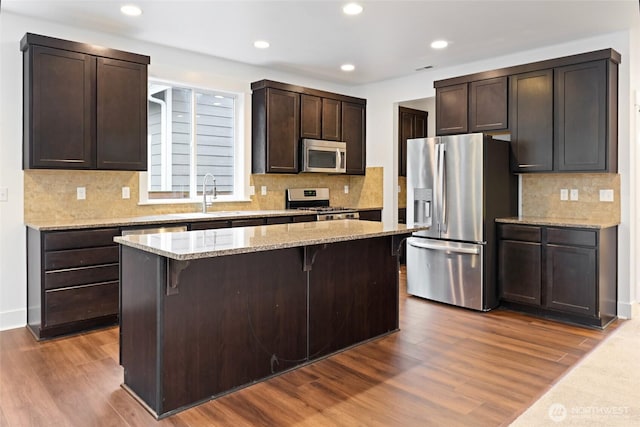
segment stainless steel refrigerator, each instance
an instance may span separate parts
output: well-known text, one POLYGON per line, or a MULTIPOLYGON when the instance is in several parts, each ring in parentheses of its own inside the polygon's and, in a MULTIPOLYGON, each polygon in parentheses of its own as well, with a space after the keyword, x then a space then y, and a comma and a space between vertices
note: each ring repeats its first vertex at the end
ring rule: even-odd
POLYGON ((498 295, 496 275, 496 258, 495 217, 515 216, 517 209, 517 178, 509 171, 509 143, 480 133, 430 138, 410 139, 407 143, 407 224, 428 225, 428 230, 414 233, 407 241, 406 258, 407 280, 407 290, 409 294, 441 302, 483 311, 489 310, 498 305, 498 295))

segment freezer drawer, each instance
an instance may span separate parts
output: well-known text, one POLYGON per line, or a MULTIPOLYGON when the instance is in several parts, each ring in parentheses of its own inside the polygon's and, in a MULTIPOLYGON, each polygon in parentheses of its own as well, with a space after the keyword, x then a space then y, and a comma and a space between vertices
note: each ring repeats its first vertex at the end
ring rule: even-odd
POLYGON ((412 237, 407 240, 406 260, 407 270, 407 292, 412 295, 458 306, 479 310, 484 310, 492 308, 484 306, 484 276, 483 272, 484 252, 484 245, 436 240, 417 237, 412 237))

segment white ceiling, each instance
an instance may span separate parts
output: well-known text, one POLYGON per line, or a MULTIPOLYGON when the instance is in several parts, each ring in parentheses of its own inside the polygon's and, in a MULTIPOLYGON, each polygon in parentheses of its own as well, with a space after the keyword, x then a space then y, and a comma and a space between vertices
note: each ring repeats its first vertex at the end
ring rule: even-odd
POLYGON ((177 1, 95 0, 75 1, 1 0, 1 10, 87 29, 194 51, 241 62, 304 75, 341 84, 362 84, 407 75, 424 66, 444 67, 621 30, 637 25, 639 15, 639 0, 504 0, 500 1, 372 0, 359 1, 365 8, 359 16, 345 16, 340 8, 348 1, 325 0, 199 1, 177 1), (124 3, 135 3, 143 9, 143 14, 136 18, 123 16, 118 9, 124 3), (430 42, 442 38, 451 42, 448 48, 437 52, 429 47, 430 42), (272 46, 260 51, 252 46, 256 39, 267 39, 272 46), (349 73, 341 72, 338 66, 347 62, 354 64, 357 70, 349 73))

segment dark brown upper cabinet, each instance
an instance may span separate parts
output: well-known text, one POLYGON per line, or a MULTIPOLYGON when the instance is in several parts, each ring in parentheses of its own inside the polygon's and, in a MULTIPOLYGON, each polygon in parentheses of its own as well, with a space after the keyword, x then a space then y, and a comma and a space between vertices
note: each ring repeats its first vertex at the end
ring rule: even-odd
POLYGON ((322 139, 322 98, 315 96, 302 94, 300 98, 301 107, 300 124, 300 137, 303 138, 322 139))
POLYGON ((553 170, 553 69, 548 69, 510 76, 509 120, 511 132, 512 168, 513 172, 544 172, 553 170))
POLYGON ((507 129, 507 76, 477 81, 474 81, 469 84, 469 132, 480 132, 507 129))
POLYGON ((436 88, 436 135, 445 135, 467 133, 469 128, 468 125, 468 83, 463 83, 450 86, 436 88))
POLYGON ((621 60, 620 54, 611 48, 467 75, 433 82, 436 93, 436 135, 444 135, 479 131, 483 132, 510 133, 512 150, 512 170, 517 173, 534 172, 617 172, 617 142, 618 65, 621 60), (501 84, 508 80, 508 104, 501 84), (501 116, 504 104, 508 109, 508 122, 501 116), (466 87, 469 88, 469 105, 464 104, 466 87), (468 114, 469 126, 465 128, 465 118, 468 114))
POLYGON ((21 49, 23 53, 23 168, 72 169, 147 170, 147 67, 150 57, 101 47, 28 33, 21 40, 21 49))
POLYGON ((266 80, 251 83, 252 92, 252 173, 296 173, 300 171, 299 146, 303 138, 344 141, 347 145, 346 174, 365 174, 366 164, 366 141, 365 137, 366 115, 366 100, 362 99, 279 82, 266 80))
POLYGON ((407 140, 414 138, 422 138, 427 136, 427 126, 428 112, 404 107, 399 107, 399 139, 398 143, 399 147, 399 176, 406 176, 407 154, 407 140))
POLYGON ((338 100, 327 98, 322 98, 322 139, 329 140, 335 140, 337 141, 341 139, 341 102, 338 100))
POLYGON ((342 139, 346 144, 346 173, 354 175, 364 175, 366 171, 366 131, 365 127, 366 123, 366 109, 365 105, 348 102, 342 102, 341 108, 342 110, 342 139))
POLYGON ((252 91, 252 173, 299 173, 298 149, 300 136, 300 94, 294 92, 268 87, 252 91))
POLYGON ((554 72, 555 94, 554 98, 555 116, 554 126, 555 148, 555 170, 560 171, 604 171, 613 172, 617 171, 617 64, 606 60, 600 60, 556 68, 554 72))
POLYGON ((340 140, 341 132, 341 101, 329 98, 322 98, 317 96, 301 94, 300 138, 307 138, 329 140, 340 140))

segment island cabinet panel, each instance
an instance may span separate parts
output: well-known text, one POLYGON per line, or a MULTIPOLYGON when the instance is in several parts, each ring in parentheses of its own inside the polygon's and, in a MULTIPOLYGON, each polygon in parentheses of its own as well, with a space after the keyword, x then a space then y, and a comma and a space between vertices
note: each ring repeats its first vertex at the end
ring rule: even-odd
POLYGON ((509 103, 512 156, 512 171, 517 172, 541 172, 553 170, 553 69, 537 71, 510 76, 510 99, 509 103))
POLYGON ((309 358, 314 359, 369 339, 398 329, 398 266, 396 257, 392 256, 389 239, 379 238, 338 243, 320 251, 316 254, 309 277, 309 358))
POLYGON ((394 249, 395 235, 374 238, 179 261, 127 246, 121 246, 121 294, 120 361, 124 369, 124 387, 142 400, 156 417, 161 418, 218 396, 398 329, 398 262, 394 249))

